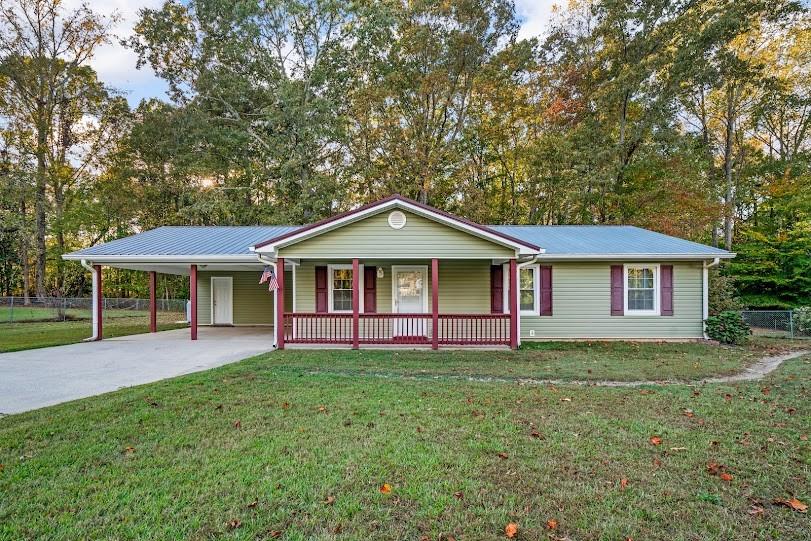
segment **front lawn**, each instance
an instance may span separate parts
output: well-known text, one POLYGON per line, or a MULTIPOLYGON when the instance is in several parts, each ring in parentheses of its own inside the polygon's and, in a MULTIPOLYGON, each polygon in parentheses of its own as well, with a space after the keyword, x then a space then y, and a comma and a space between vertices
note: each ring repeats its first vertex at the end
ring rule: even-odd
MULTIPOLYGON (((69 321, 40 322, 0 323, 0 353, 75 343, 80 342, 92 335, 92 325, 90 320, 69 321)), ((105 337, 114 337, 149 332, 148 316, 119 317, 121 316, 103 320, 103 333, 105 337)), ((183 316, 175 313, 158 313, 158 330, 166 330, 184 327, 186 323, 176 323, 183 316)))
MULTIPOLYGON (((0 419, 0 539, 451 539, 500 539, 508 522, 518 525, 516 539, 699 540, 804 539, 809 533, 809 516, 772 502, 793 498, 811 502, 811 412, 811 356, 789 361, 764 381, 734 385, 672 386, 638 389, 402 378, 393 373, 393 364, 408 366, 407 372, 476 363, 476 373, 486 369, 486 351, 476 361, 455 352, 428 354, 324 351, 317 353, 287 350, 200 373, 0 419), (364 377, 363 372, 391 371, 390 377, 364 377), (362 365, 349 375, 353 359, 362 365)), ((585 361, 577 349, 560 352, 556 366, 585 361)), ((595 357, 622 358, 609 347, 595 357)), ((495 353, 491 364, 515 369, 495 353)))

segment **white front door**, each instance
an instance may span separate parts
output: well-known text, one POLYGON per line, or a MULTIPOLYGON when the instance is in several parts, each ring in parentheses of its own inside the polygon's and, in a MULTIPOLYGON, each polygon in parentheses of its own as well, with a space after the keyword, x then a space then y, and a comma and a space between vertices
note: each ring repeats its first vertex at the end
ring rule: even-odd
MULTIPOLYGON (((428 273, 427 266, 392 266, 394 312, 401 314, 418 314, 427 313, 427 287, 428 273)), ((427 327, 424 318, 397 318, 394 328, 394 336, 426 336, 427 327)))
POLYGON ((211 288, 212 296, 211 301, 212 325, 233 325, 233 313, 232 298, 233 290, 231 277, 211 277, 211 288))

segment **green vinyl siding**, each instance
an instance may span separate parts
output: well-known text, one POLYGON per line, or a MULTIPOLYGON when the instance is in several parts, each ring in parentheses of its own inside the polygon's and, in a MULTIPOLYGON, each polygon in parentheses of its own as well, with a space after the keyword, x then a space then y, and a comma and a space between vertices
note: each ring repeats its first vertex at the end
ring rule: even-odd
POLYGON ((412 258, 417 259, 434 257, 459 259, 480 258, 497 258, 514 257, 514 250, 493 242, 406 211, 407 223, 402 229, 396 230, 387 225, 389 212, 385 211, 313 237, 279 249, 279 256, 294 258, 412 258))
MULTIPOLYGON (((254 271, 216 271, 208 272, 202 271, 198 273, 198 323, 202 325, 211 325, 211 277, 232 277, 233 289, 233 321, 235 325, 272 325, 274 321, 274 294, 267 289, 267 284, 258 284, 261 274, 261 270, 254 271)), ((286 309, 292 310, 292 272, 288 270, 285 274, 285 299, 286 309)))
MULTIPOLYGON (((439 260, 439 311, 445 313, 490 313, 490 262, 486 260, 439 260)), ((428 267, 428 282, 425 284, 429 310, 431 310, 430 279, 430 260, 407 260, 395 262, 371 259, 360 262, 365 265, 383 268, 384 277, 376 279, 377 303, 377 313, 392 313, 392 265, 422 265, 428 267)), ((315 267, 341 263, 348 263, 352 260, 339 259, 318 261, 304 260, 296 270, 296 312, 315 312, 315 267)))
POLYGON ((701 338, 703 334, 702 307, 702 264, 697 262, 673 263, 673 316, 610 316, 610 263, 553 263, 553 316, 521 316, 520 329, 522 340, 565 338, 635 338, 644 339, 667 338, 701 338), (534 330, 534 336, 529 335, 534 330))

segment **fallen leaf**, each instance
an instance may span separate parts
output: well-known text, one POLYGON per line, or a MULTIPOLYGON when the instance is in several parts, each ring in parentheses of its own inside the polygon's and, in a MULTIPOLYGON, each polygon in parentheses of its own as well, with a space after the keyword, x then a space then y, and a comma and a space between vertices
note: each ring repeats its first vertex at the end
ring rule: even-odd
POLYGON ((323 405, 321 405, 320 407, 319 405, 318 411, 322 413, 326 413, 327 412, 327 408, 323 405))
POLYGON ((459 499, 460 500, 464 498, 464 496, 463 492, 459 491, 458 491, 453 494, 455 498, 459 499))
POLYGON ((240 520, 235 518, 236 519, 231 519, 227 524, 228 528, 232 530, 241 527, 242 524, 240 520))
POLYGON ((215 408, 215 410, 222 410, 223 408, 223 404, 218 404, 215 408))
POLYGON ((269 537, 272 538, 278 538, 282 536, 283 532, 279 530, 273 530, 269 532, 269 537))
POLYGON ((329 495, 324 501, 323 503, 326 505, 333 505, 335 501, 335 497, 331 495, 329 495))
POLYGON ((662 444, 662 438, 658 436, 652 436, 649 441, 650 441, 651 444, 657 446, 662 444))
POLYGON ((765 515, 765 511, 763 507, 755 505, 752 505, 752 506, 747 513, 753 516, 761 516, 765 515))
POLYGON ((808 441, 808 436, 807 434, 803 434, 798 438, 802 441, 808 441))
POLYGON ((124 449, 124 454, 131 454, 135 452, 135 448, 133 446, 129 446, 124 449))
POLYGON ((625 490, 627 488, 628 484, 628 479, 626 478, 622 478, 620 481, 620 486, 621 490, 625 490))
POLYGON ((236 420, 233 424, 234 428, 239 429, 241 429, 241 422, 240 420, 236 420))
POLYGON ((672 447, 671 446, 670 451, 682 451, 687 450, 687 447, 672 447))
POLYGON ((507 524, 504 531, 507 538, 514 538, 518 531, 518 525, 514 523, 511 523, 507 524))
POLYGON ((768 387, 763 387, 761 390, 762 394, 767 395, 770 393, 770 388, 768 387))
POLYGON ((255 500, 253 501, 247 505, 247 508, 251 509, 256 508, 258 504, 258 500, 255 500))
POLYGON ((724 472, 720 474, 719 477, 721 480, 729 482, 733 480, 733 476, 730 474, 726 472, 724 472))
POLYGON ((683 410, 683 415, 689 418, 695 417, 694 416, 694 412, 690 409, 687 409, 683 410))
POLYGON ((3 471, 5 467, 4 464, 0 464, 0 472, 2 472, 3 471))
POLYGON ((385 494, 389 494, 392 490, 392 488, 390 484, 386 483, 382 484, 379 489, 380 493, 385 494))
POLYGON ((643 389, 638 392, 642 395, 650 395, 655 394, 655 391, 647 389, 643 389))
POLYGON ((508 458, 508 454, 505 452, 499 452, 497 455, 498 457, 502 459, 506 459, 508 458))
POLYGON ((281 406, 281 408, 286 410, 290 408, 290 404, 287 402, 283 402, 281 406))
POLYGON ((560 401, 565 402, 572 402, 572 399, 568 397, 563 397, 565 398, 561 398, 560 401))
POLYGON ((775 500, 774 503, 786 506, 795 511, 802 513, 807 513, 808 505, 795 498, 790 499, 782 500, 775 500))
POLYGON ((534 430, 530 433, 531 437, 539 439, 541 438, 541 434, 538 431, 534 430))
POLYGON ((553 530, 557 529, 558 525, 558 524, 557 520, 553 519, 548 519, 546 522, 546 527, 551 530, 553 530))

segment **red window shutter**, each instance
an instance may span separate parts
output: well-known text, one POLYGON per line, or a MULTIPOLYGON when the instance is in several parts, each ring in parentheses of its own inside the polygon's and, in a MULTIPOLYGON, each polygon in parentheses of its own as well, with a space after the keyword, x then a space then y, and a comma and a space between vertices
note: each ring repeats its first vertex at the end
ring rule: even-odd
POLYGON ((611 265, 611 316, 620 316, 624 315, 624 298, 623 269, 623 265, 611 265))
POLYGON ((364 313, 376 313, 376 284, 377 274, 375 266, 364 266, 364 313))
POLYGON ((660 296, 661 316, 673 316, 673 265, 660 265, 660 296))
POLYGON ((503 276, 503 269, 502 265, 491 265, 491 274, 490 278, 491 282, 491 313, 504 313, 503 300, 503 291, 504 287, 503 276))
POLYGON ((540 310, 539 315, 544 316, 552 316, 552 265, 540 265, 540 310))
POLYGON ((320 313, 324 313, 328 312, 328 268, 325 266, 317 266, 315 269, 315 276, 316 312, 320 313))

